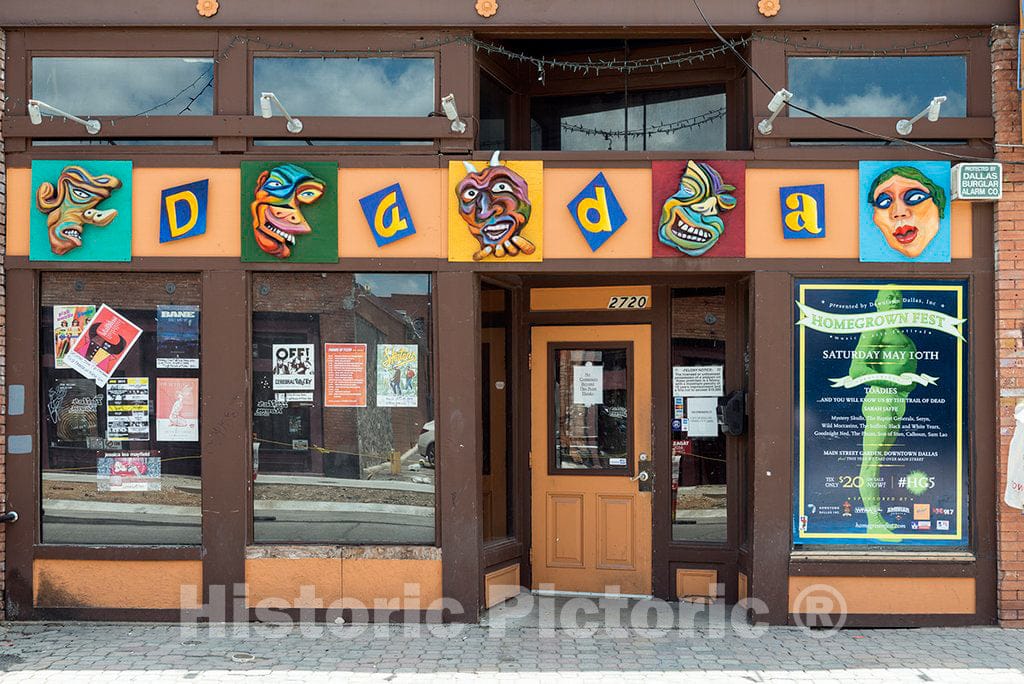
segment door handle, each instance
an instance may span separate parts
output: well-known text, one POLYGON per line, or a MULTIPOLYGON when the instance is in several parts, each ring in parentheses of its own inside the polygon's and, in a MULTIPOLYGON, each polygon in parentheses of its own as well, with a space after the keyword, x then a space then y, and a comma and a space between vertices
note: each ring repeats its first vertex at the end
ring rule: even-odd
POLYGON ((647 482, 650 478, 649 472, 641 470, 636 476, 630 477, 630 481, 647 482))
POLYGON ((10 511, 0 515, 0 523, 12 523, 16 522, 19 518, 18 513, 14 511, 10 511))

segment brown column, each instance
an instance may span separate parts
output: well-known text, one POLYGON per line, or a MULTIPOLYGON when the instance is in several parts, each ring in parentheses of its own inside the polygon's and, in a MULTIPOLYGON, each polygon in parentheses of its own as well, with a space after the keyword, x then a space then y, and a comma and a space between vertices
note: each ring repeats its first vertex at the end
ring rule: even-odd
POLYGON ((38 520, 38 504, 39 474, 37 462, 39 451, 39 398, 37 394, 39 357, 38 280, 35 271, 11 270, 6 275, 6 291, 18 293, 7 301, 6 314, 7 337, 6 380, 5 392, 11 385, 21 385, 25 391, 24 412, 20 415, 7 415, 5 437, 7 500, 0 508, 17 512, 20 516, 17 522, 6 525, 6 619, 27 619, 31 613, 33 592, 32 581, 33 548, 38 520), (13 454, 6 448, 10 440, 20 440, 27 447, 27 440, 31 439, 31 451, 13 454))
MULTIPOLYGON (((245 551, 249 522, 251 479, 251 435, 248 408, 250 404, 249 297, 246 271, 206 271, 203 275, 201 319, 201 369, 202 509, 204 603, 220 596, 219 590, 210 591, 215 584, 224 587, 225 613, 230 621, 233 584, 245 582, 245 551)), ((211 606, 214 615, 220 607, 211 606)))
POLYGON ((792 340, 792 283, 789 274, 782 272, 755 272, 754 279, 752 350, 752 425, 753 511, 751 549, 751 596, 766 603, 770 614, 760 617, 772 624, 786 624, 788 617, 788 558, 791 546, 792 438, 791 425, 793 397, 792 340))
POLYGON ((437 275, 435 303, 437 312, 436 359, 438 371, 436 406, 438 485, 437 493, 442 554, 442 593, 447 599, 457 601, 463 612, 452 611, 448 619, 454 622, 476 622, 479 618, 481 595, 482 514, 481 501, 482 438, 481 433, 479 280, 473 272, 442 272, 437 275))

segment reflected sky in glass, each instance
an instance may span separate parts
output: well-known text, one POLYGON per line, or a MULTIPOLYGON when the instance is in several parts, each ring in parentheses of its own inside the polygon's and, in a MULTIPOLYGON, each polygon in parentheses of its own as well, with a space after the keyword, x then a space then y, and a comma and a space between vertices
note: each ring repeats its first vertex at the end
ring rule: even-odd
POLYGON ((195 115, 213 115, 213 60, 209 58, 157 57, 134 58, 122 57, 37 57, 32 59, 32 97, 77 116, 128 116, 146 112, 152 116, 195 115), (190 104, 192 97, 198 98, 190 104))
MULTIPOLYGON (((725 116, 726 99, 724 93, 630 106, 628 114, 630 131, 639 133, 644 129, 645 117, 647 130, 663 127, 671 129, 688 121, 696 121, 708 115, 709 120, 701 125, 662 132, 651 132, 646 135, 646 145, 642 136, 633 135, 628 138, 628 150, 724 150, 726 145, 725 116), (719 110, 723 111, 721 116, 714 115, 719 110)), ((614 109, 562 117, 561 149, 577 151, 627 150, 627 140, 623 133, 626 123, 623 109, 619 107, 614 109), (574 127, 582 127, 588 131, 573 130, 574 127)))
POLYGON ((355 280, 358 284, 369 289, 372 294, 381 297, 388 297, 395 294, 426 295, 430 293, 430 277, 425 274, 384 274, 356 273, 355 280))
MULTIPOLYGON (((792 102, 824 116, 867 117, 893 117, 910 118, 928 106, 933 97, 943 95, 948 98, 941 108, 942 117, 966 117, 966 56, 923 56, 889 57, 789 57, 788 62, 788 89, 794 93, 792 102)), ((808 115, 791 109, 788 114, 795 117, 808 115)))
POLYGON ((262 91, 274 92, 292 116, 426 116, 435 111, 434 60, 429 58, 254 58, 253 71, 254 77, 253 114, 260 112, 259 98, 262 91))

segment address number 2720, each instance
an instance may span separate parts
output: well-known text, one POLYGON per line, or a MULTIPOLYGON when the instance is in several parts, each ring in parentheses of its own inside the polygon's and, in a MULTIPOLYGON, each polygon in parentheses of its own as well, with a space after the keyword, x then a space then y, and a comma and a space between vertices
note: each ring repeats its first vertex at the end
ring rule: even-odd
POLYGON ((639 296, 611 296, 607 308, 610 309, 643 309, 647 308, 649 297, 641 295, 639 296))

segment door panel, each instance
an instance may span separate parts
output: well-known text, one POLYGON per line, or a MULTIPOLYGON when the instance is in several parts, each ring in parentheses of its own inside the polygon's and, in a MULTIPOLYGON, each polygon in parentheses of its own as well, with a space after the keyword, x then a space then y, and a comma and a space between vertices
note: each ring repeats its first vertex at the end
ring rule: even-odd
POLYGON ((597 532, 598 552, 595 566, 600 569, 619 570, 635 570, 634 536, 633 531, 636 525, 635 505, 634 496, 604 495, 598 494, 596 498, 597 508, 597 532))
POLYGON ((549 551, 547 556, 551 567, 584 568, 584 494, 548 494, 548 510, 546 535, 549 551))
POLYGON ((532 329, 531 407, 533 588, 559 591, 648 595, 651 590, 651 494, 639 491, 638 482, 630 478, 641 470, 641 458, 651 457, 651 336, 648 324, 578 327, 536 327, 532 329))

